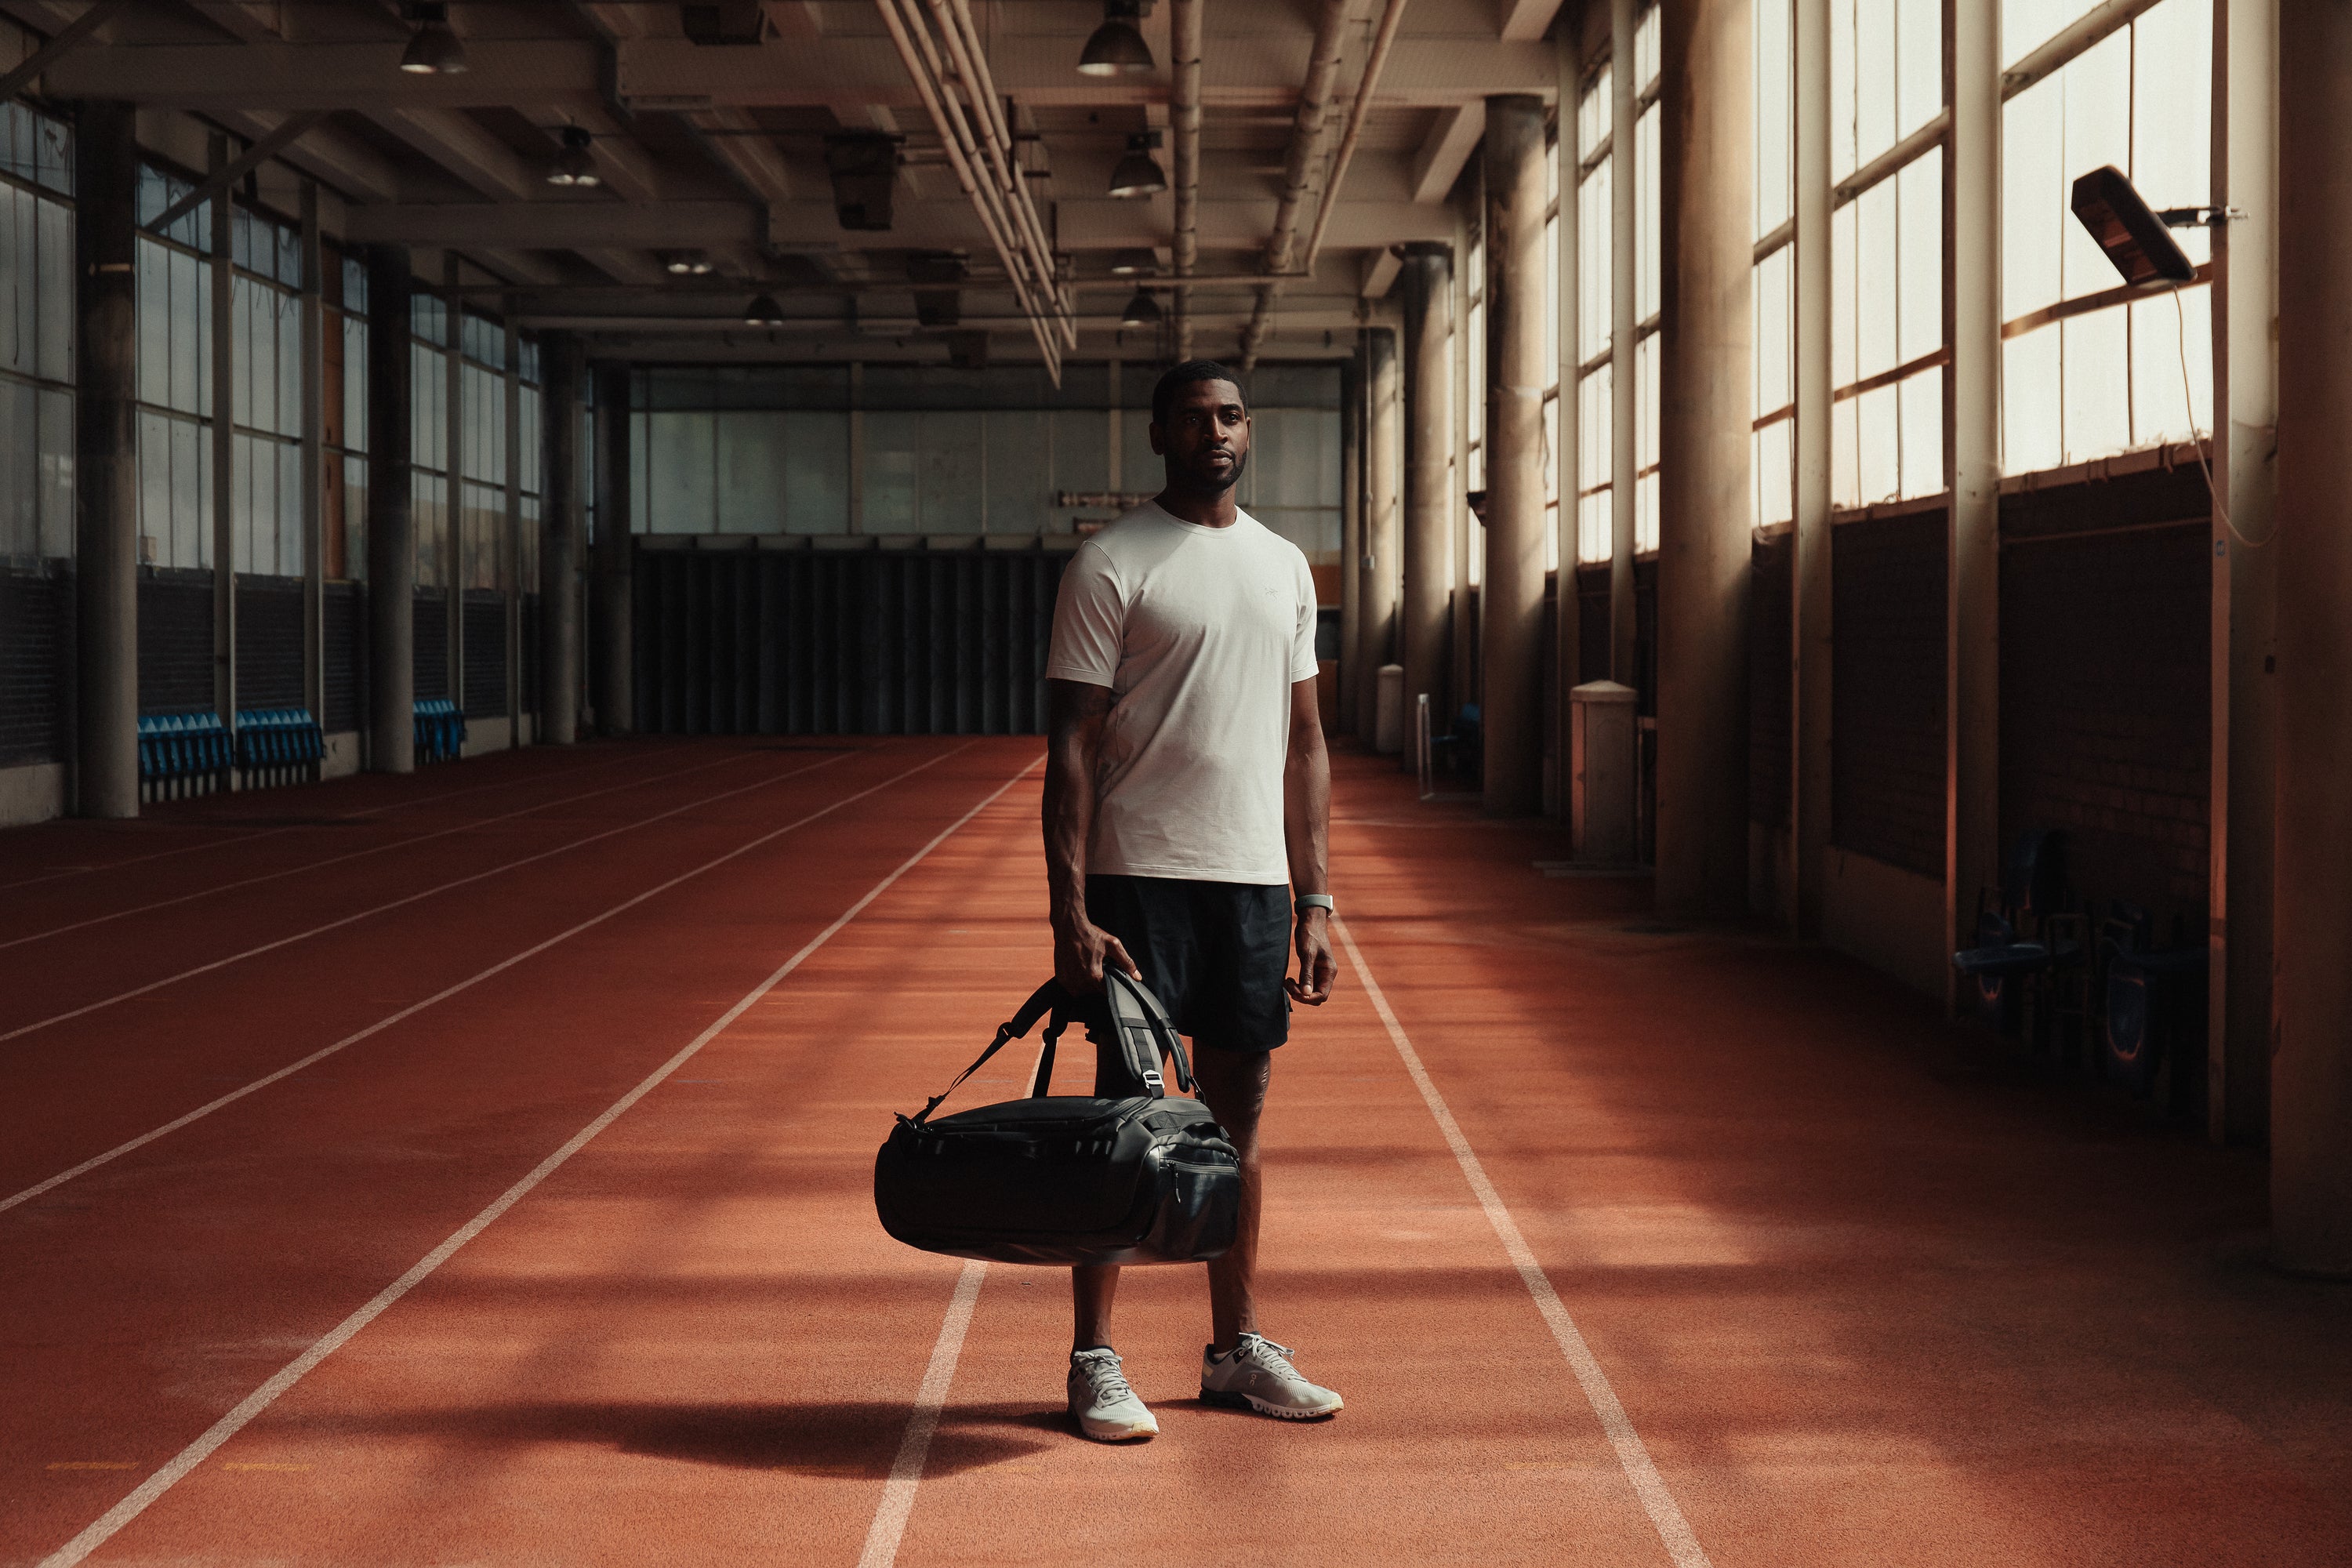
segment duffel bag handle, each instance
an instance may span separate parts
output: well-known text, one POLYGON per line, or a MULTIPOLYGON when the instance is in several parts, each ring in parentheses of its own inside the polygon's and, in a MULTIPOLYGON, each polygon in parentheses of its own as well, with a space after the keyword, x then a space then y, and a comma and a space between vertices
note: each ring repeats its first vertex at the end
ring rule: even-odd
MULTIPOLYGON (((1106 969, 1106 990, 1114 1048, 1119 1051, 1131 1077, 1141 1089, 1156 1098, 1165 1097, 1164 1082, 1158 1069, 1161 1054, 1172 1056, 1180 1088, 1191 1094, 1196 1086, 1182 1043, 1157 1000, 1145 986, 1115 970, 1106 969)), ((918 1127, 1010 1040, 1024 1037, 1039 1019, 1050 1014, 1034 1092, 1043 1094, 1049 1083, 1058 1038, 1072 1021, 1084 1021, 1092 999, 1073 994, 1056 980, 1048 980, 1029 996, 1013 1018, 1001 1026, 986 1049, 941 1092, 930 1098, 919 1113, 899 1119, 918 1127)))

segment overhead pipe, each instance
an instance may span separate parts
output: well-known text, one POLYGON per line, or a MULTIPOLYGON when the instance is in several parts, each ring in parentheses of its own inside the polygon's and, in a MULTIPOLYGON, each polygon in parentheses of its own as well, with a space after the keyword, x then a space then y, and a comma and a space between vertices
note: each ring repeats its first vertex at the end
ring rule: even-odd
MULTIPOLYGON (((1302 206, 1321 143, 1352 0, 1322 0, 1322 9, 1300 94, 1286 163, 1284 188, 1264 257, 1263 270, 1269 274, 1288 273, 1302 206)), ((1271 281, 1261 289, 1257 304, 1241 342, 1241 369, 1252 369, 1270 320, 1271 303, 1279 285, 1271 281)))
POLYGON ((1193 330, 1190 280, 1198 261, 1198 200, 1200 133, 1202 121, 1202 72, 1203 0, 1171 0, 1171 38, 1172 79, 1171 110, 1174 184, 1172 258, 1178 284, 1173 294, 1173 330, 1178 361, 1192 359, 1193 330))
POLYGON ((962 104, 947 89, 936 45, 913 0, 877 0, 877 10, 947 152, 950 164, 997 252, 1052 377, 1059 383, 1062 330, 1052 318, 1066 314, 1047 279, 1033 280, 1034 262, 1018 225, 1003 206, 1002 193, 977 165, 983 162, 962 104))
MULTIPOLYGON (((1002 96, 997 93, 968 0, 929 0, 933 12, 940 19, 967 96, 982 112, 990 166, 1003 192, 1005 205, 1014 219, 1043 295, 1055 298, 1056 269, 1045 226, 1018 161, 1013 134, 1002 96)), ((1068 347, 1076 347, 1075 326, 1062 321, 1068 347)), ((1066 307, 1055 315, 1066 318, 1066 307)))
POLYGON ((1315 224, 1307 247, 1302 270, 1312 273, 1340 190, 1406 7, 1407 0, 1388 0, 1350 109, 1343 136, 1325 184, 1315 224))

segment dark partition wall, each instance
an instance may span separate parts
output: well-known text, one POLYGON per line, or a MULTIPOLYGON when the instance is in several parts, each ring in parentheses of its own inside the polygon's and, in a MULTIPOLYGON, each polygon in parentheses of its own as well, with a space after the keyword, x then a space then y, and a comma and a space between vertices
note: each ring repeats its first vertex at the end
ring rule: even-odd
POLYGON ((505 595, 495 590, 468 590, 463 603, 463 710, 467 718, 504 716, 508 713, 506 609, 505 595))
POLYGON ((1067 553, 1044 551, 718 551, 640 549, 635 566, 635 688, 639 730, 675 733, 1034 733, 1044 725, 1043 673, 1054 597, 1067 553))
POLYGON ((1752 547, 1748 624, 1748 794, 1750 820, 1775 826, 1789 823, 1791 799, 1793 698, 1793 534, 1784 532, 1755 539, 1752 547))
POLYGON ((1945 859, 1946 652, 1946 517, 1940 510, 1901 517, 1840 523, 1832 530, 1832 838, 1835 846, 1926 876, 1942 878, 1945 859))
POLYGON ((67 752, 68 652, 73 647, 73 579, 59 563, 53 570, 35 572, 0 571, 0 766, 64 761, 67 752))
POLYGON ((215 705, 213 576, 210 571, 151 569, 142 571, 137 593, 139 707, 142 713, 211 710, 215 705))
POLYGON ((240 576, 236 584, 236 692, 238 710, 299 707, 305 703, 303 581, 299 578, 240 576))
POLYGON ((365 587, 361 584, 334 581, 324 585, 322 610, 323 671, 322 694, 322 726, 329 733, 357 730, 364 721, 361 704, 365 687, 365 587))
POLYGON ((418 700, 450 698, 448 645, 448 606, 446 595, 436 589, 429 595, 419 594, 414 601, 413 699, 418 700))

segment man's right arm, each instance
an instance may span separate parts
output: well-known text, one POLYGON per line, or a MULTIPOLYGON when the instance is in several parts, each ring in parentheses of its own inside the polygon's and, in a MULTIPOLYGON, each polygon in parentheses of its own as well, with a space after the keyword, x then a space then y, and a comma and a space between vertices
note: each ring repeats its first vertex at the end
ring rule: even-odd
POLYGON ((1079 681, 1048 679, 1049 729, 1043 816, 1056 979, 1074 993, 1100 991, 1107 962, 1131 976, 1139 976, 1137 966, 1117 938, 1092 924, 1086 908, 1086 858, 1096 806, 1097 767, 1103 730, 1114 699, 1111 688, 1079 681))

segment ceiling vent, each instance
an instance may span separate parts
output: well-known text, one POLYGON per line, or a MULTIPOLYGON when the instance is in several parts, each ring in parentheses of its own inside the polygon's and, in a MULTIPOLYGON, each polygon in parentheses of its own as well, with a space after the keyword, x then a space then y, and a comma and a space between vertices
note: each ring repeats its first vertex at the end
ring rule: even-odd
POLYGON ((885 232, 892 228, 894 191, 899 154, 898 138, 882 133, 853 133, 828 138, 825 152, 840 226, 846 231, 885 232))

